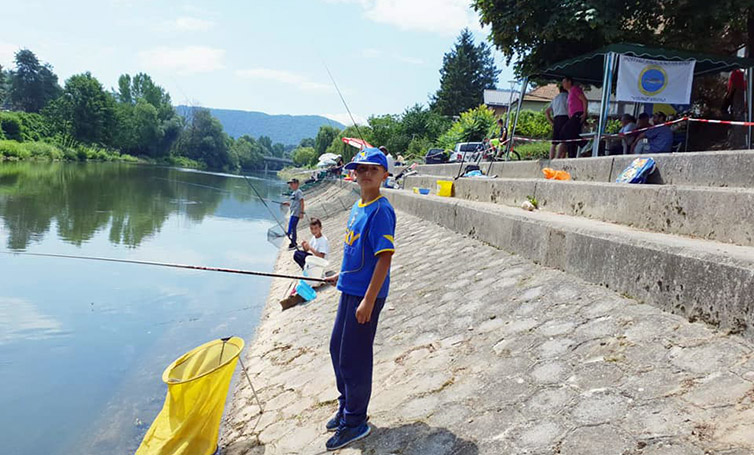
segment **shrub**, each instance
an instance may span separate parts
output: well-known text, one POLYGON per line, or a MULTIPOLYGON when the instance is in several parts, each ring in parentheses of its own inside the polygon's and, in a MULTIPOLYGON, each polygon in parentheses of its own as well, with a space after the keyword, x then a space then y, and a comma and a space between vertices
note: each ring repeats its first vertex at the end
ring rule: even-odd
POLYGON ((482 141, 485 137, 489 137, 494 131, 496 122, 493 112, 483 105, 481 105, 476 108, 472 109, 461 114, 460 119, 453 123, 448 131, 439 137, 437 142, 440 147, 447 149, 452 149, 459 142, 463 142, 482 141))
POLYGON ((5 137, 10 140, 14 140, 19 142, 23 141, 22 130, 22 124, 16 113, 9 113, 5 112, 0 114, 0 128, 3 132, 5 137))
POLYGON ((518 122, 516 126, 516 135, 533 138, 550 138, 552 135, 552 128, 543 112, 540 112, 528 110, 522 110, 519 115, 518 122))
POLYGON ((518 153, 522 160, 536 160, 549 158, 550 142, 537 142, 535 143, 517 143, 514 147, 515 151, 518 153))
POLYGON ((8 158, 23 159, 31 157, 31 152, 21 143, 17 141, 11 140, 2 140, 0 143, 0 156, 8 158))
POLYGON ((44 142, 36 141, 38 142, 29 142, 23 144, 26 149, 30 151, 31 157, 38 158, 45 158, 53 160, 60 160, 64 158, 64 155, 62 150, 55 146, 44 142))

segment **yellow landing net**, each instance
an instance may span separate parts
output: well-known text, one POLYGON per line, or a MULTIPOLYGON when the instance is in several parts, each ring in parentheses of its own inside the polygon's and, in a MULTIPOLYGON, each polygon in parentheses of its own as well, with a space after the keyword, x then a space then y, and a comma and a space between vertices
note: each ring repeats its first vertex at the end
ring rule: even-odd
POLYGON ((166 368, 161 379, 169 386, 164 406, 150 427, 135 455, 209 455, 216 451, 221 420, 231 379, 244 343, 241 338, 232 337, 212 341, 193 349, 176 360, 166 368))

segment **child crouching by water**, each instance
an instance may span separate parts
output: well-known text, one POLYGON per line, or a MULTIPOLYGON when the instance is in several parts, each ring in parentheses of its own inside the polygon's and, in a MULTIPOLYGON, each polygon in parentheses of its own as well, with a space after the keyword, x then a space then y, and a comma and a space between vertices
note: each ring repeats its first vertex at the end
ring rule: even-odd
POLYGON ((371 430, 367 422, 367 409, 371 395, 373 360, 373 345, 379 316, 388 293, 390 279, 389 274, 392 256, 394 252, 395 213, 389 202, 380 193, 380 187, 388 175, 388 166, 386 157, 379 149, 372 148, 361 151, 345 168, 355 170, 357 182, 361 190, 361 200, 355 203, 350 213, 346 231, 342 266, 339 274, 330 278, 331 283, 337 281, 337 289, 342 291, 330 343, 330 350, 338 390, 340 394, 338 411, 326 424, 326 429, 337 432, 326 443, 326 450, 335 450, 367 436, 371 430))

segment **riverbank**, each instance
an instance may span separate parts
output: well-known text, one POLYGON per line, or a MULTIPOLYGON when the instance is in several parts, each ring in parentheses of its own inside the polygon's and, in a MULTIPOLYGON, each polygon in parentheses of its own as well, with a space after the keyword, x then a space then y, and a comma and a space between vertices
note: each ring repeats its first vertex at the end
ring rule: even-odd
MULTIPOLYGON (((753 343, 635 301, 556 270, 543 267, 398 210, 397 249, 393 264, 391 292, 382 315, 375 345, 374 391, 369 413, 374 434, 339 453, 483 454, 526 453, 569 455, 751 453, 754 448, 754 349, 753 343)), ((328 352, 329 335, 337 304, 338 292, 329 286, 313 302, 280 312, 279 302, 289 283, 275 279, 256 336, 245 354, 249 374, 265 407, 261 417, 245 381, 240 381, 228 410, 222 442, 227 454, 322 454, 327 436, 323 423, 335 412, 337 394, 328 352)), ((332 263, 338 265, 343 246, 337 240, 347 220, 344 210, 323 220, 333 248, 332 263)), ((275 266, 280 274, 297 271, 288 251, 282 251, 275 266)))

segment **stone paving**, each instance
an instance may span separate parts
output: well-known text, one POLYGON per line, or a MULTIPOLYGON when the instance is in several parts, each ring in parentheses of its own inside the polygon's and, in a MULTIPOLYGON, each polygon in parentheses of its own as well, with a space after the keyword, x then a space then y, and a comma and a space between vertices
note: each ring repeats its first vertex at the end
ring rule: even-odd
MULTIPOLYGON (((754 453, 754 343, 684 319, 472 240, 399 211, 390 295, 381 316, 375 346, 374 389, 369 411, 373 434, 338 453, 347 454, 458 455, 489 454, 630 455, 741 455, 754 453)), ((339 295, 333 287, 321 288, 316 301, 281 312, 279 302, 290 283, 275 279, 258 331, 246 354, 246 367, 264 405, 263 413, 255 406, 248 384, 240 379, 227 413, 221 442, 224 454, 319 454, 329 435, 323 425, 335 411, 337 393, 327 347, 339 295)), ((345 211, 323 222, 333 248, 332 264, 339 264, 345 211)), ((289 251, 283 251, 275 267, 284 274, 297 272, 289 251)))

